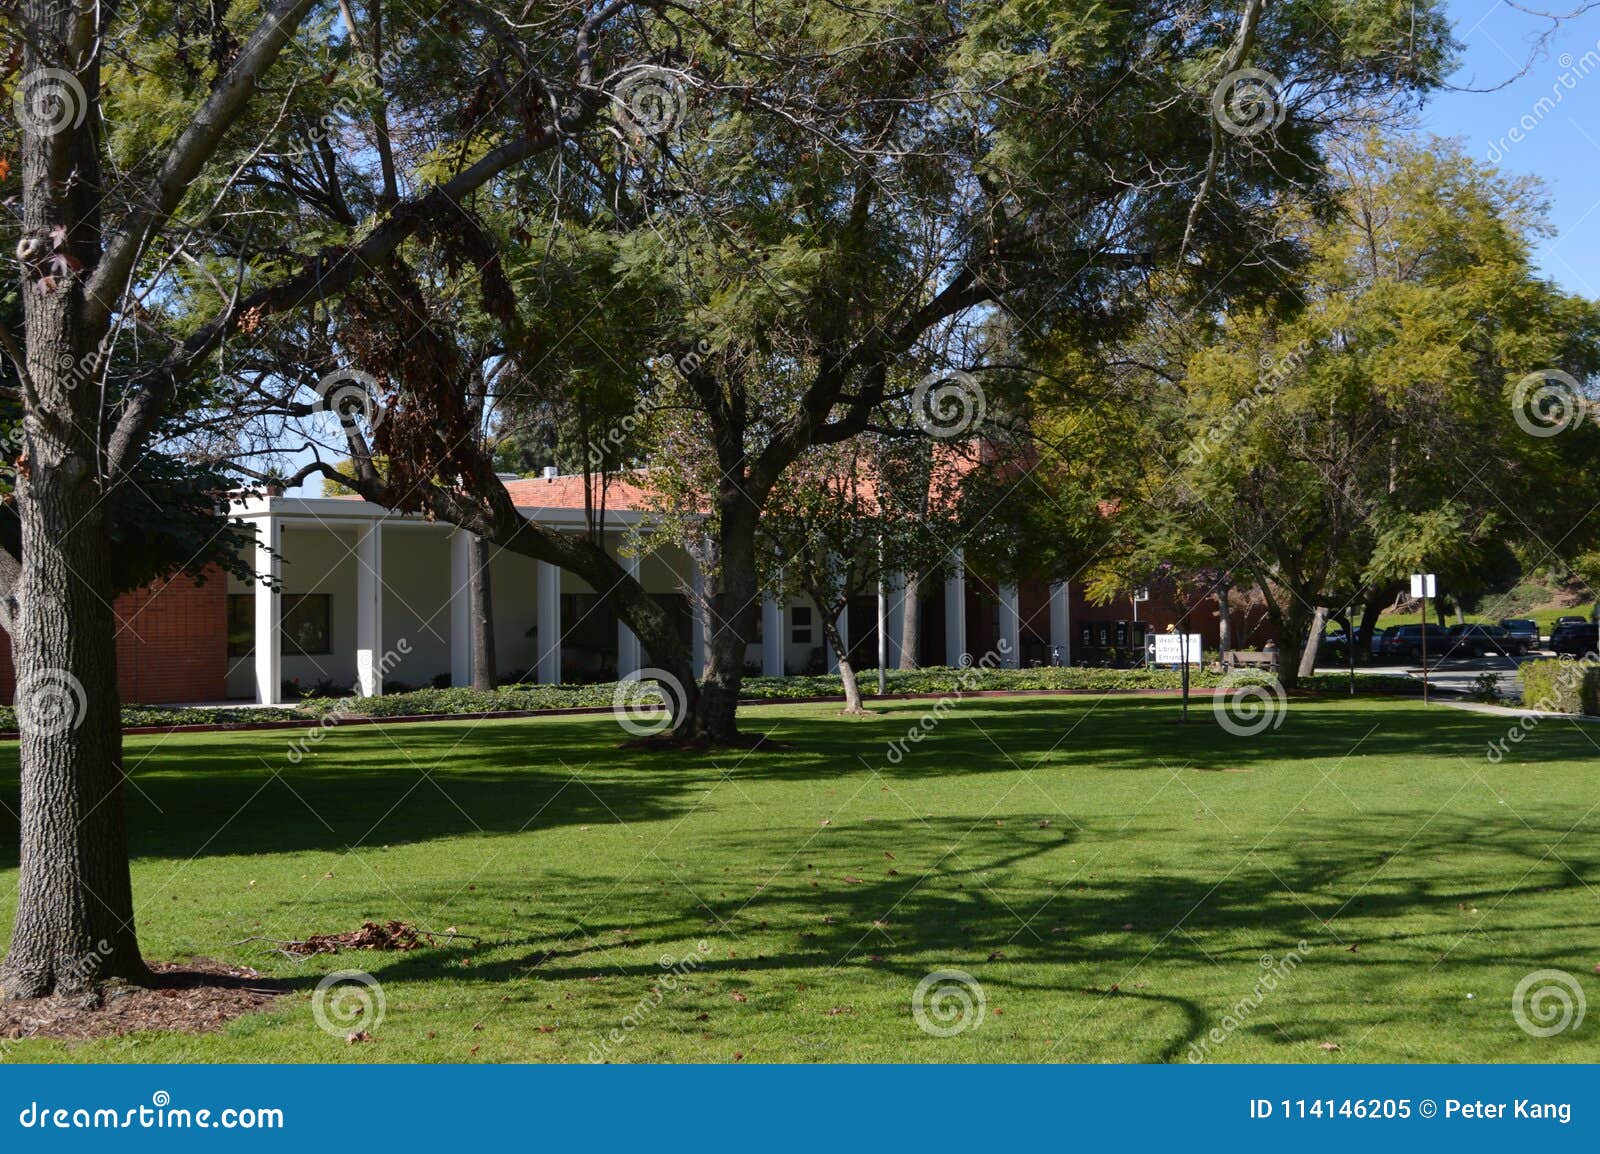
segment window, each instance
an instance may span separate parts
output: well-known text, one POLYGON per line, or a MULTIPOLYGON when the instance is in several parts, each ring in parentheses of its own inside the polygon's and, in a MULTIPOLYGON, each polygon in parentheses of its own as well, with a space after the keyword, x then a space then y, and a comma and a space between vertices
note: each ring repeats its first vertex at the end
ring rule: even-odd
POLYGON ((790 609, 791 635, 791 642, 797 644, 812 644, 812 610, 810 606, 795 606, 790 609))
POLYGON ((288 656, 326 655, 331 653, 331 596, 327 594, 283 594, 282 599, 282 619, 283 653, 288 656))
POLYGON ((254 642, 254 593, 244 594, 229 594, 227 598, 227 656, 231 658, 243 657, 251 652, 254 642))
MULTIPOLYGON (((287 656, 327 655, 331 653, 331 594, 284 594, 281 598, 282 626, 282 653, 287 656)), ((253 651, 255 637, 255 593, 227 595, 227 653, 230 658, 244 657, 253 651)))

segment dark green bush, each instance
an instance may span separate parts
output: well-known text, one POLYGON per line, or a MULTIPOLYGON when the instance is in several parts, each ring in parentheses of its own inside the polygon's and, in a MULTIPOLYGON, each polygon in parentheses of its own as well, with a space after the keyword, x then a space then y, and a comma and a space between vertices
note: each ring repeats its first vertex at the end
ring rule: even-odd
MULTIPOLYGON (((611 707, 616 683, 551 685, 520 683, 485 692, 469 688, 418 688, 374 698, 346 697, 308 697, 286 707, 245 706, 211 709, 133 705, 123 706, 123 724, 128 727, 200 725, 240 726, 261 722, 324 717, 331 714, 368 717, 515 712, 611 707)), ((1099 692, 1181 688, 1179 671, 1047 667, 1012 670, 977 666, 969 668, 937 667, 887 672, 888 694, 948 695, 997 690, 1072 690, 1099 692)), ((753 677, 743 680, 745 700, 836 698, 842 693, 836 674, 781 678, 753 677)), ((1420 692, 1419 684, 1408 679, 1359 673, 1356 680, 1358 693, 1405 694, 1420 692)), ((1302 690, 1340 694, 1349 692, 1347 675, 1325 673, 1301 679, 1302 690)), ((1223 679, 1220 674, 1192 670, 1189 684, 1198 691, 1214 687, 1223 679)), ((868 697, 877 695, 876 669, 862 672, 861 689, 868 697)), ((0 732, 16 732, 15 712, 0 706, 0 732)), ((1267 681, 1268 674, 1247 674, 1267 681)))
POLYGON ((1587 716, 1600 716, 1600 667, 1590 665, 1585 668, 1580 687, 1580 702, 1581 712, 1587 716))

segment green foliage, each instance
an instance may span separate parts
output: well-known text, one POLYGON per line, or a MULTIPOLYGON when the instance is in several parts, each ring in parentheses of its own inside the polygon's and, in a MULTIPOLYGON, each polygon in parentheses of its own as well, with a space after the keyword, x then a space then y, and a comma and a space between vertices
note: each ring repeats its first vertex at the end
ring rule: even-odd
POLYGON ((1590 712, 1585 703, 1586 695, 1595 692, 1597 666, 1592 662, 1562 658, 1554 661, 1531 661, 1521 663, 1517 671, 1522 691, 1522 706, 1536 711, 1576 714, 1590 712))
POLYGON ((1590 665, 1585 667, 1580 685, 1579 703, 1581 714, 1592 717, 1600 717, 1600 668, 1590 665))

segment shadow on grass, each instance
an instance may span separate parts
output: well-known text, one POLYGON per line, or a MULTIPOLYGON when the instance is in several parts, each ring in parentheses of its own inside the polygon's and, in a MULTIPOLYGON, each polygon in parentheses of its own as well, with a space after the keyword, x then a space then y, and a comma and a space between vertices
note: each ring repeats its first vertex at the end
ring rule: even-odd
MULTIPOLYGON (((397 955, 375 970, 383 982, 514 983, 527 980, 606 982, 619 1016, 667 972, 657 958, 701 937, 713 945, 694 956, 693 980, 765 992, 786 991, 840 969, 898 983, 906 998, 932 968, 955 967, 977 975, 993 1001, 1028 993, 1081 995, 1082 1012, 1066 1014, 1063 1030, 1079 1029, 1098 1014, 1136 1000, 1171 1007, 1182 1020, 1142 1060, 1179 1061, 1218 1021, 1199 998, 1145 990, 1173 971, 1224 975, 1209 1004, 1246 999, 1270 960, 1298 955, 1298 973, 1323 990, 1384 1005, 1419 975, 1444 985, 1487 964, 1508 961, 1504 934, 1459 949, 1478 925, 1477 913, 1506 907, 1499 930, 1520 896, 1555 895, 1566 914, 1520 916, 1512 941, 1544 943, 1522 960, 1532 970, 1588 950, 1600 929, 1583 878, 1594 874, 1594 854, 1577 845, 1558 863, 1549 853, 1570 831, 1558 823, 1442 816, 1419 830, 1416 812, 1370 811, 1345 824, 1289 824, 1273 842, 1208 865, 1112 875, 1075 872, 1064 854, 1125 835, 1118 826, 998 831, 983 813, 856 825, 835 845, 816 848, 774 872, 770 881, 700 904, 687 894, 675 905, 657 895, 625 917, 596 917, 561 934, 494 943, 515 954, 461 968, 441 950, 397 955), (841 876, 840 861, 904 863, 900 876, 841 876), (1420 864, 1465 848, 1478 868, 1447 876, 1420 864), (1076 990, 1061 987, 1069 971, 1082 983, 1076 990), (645 959, 617 964, 619 949, 645 959)), ((611 882, 571 874, 548 879, 569 908, 604 908, 611 882)), ((760 861, 771 842, 733 837, 699 847, 717 860, 760 861)), ((1287 1046, 1313 1036, 1301 1028, 1262 1035, 1287 1046)))

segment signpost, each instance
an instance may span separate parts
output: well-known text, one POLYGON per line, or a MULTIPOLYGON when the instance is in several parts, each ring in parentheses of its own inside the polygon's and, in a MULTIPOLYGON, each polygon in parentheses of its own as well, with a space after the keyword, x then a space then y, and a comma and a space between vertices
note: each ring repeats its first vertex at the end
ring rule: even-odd
POLYGON ((1203 654, 1201 634, 1173 633, 1153 634, 1154 661, 1156 665, 1176 665, 1182 670, 1182 702, 1181 717, 1186 723, 1188 714, 1189 670, 1192 664, 1198 664, 1203 654))
POLYGON ((1421 651, 1423 682, 1423 704, 1427 706, 1429 697, 1427 640, 1428 599, 1436 596, 1436 575, 1431 573, 1411 574, 1411 597, 1421 599, 1421 651))
POLYGON ((1173 666, 1198 665, 1203 654, 1201 634, 1158 633, 1152 635, 1154 640, 1154 663, 1159 666, 1173 666))

